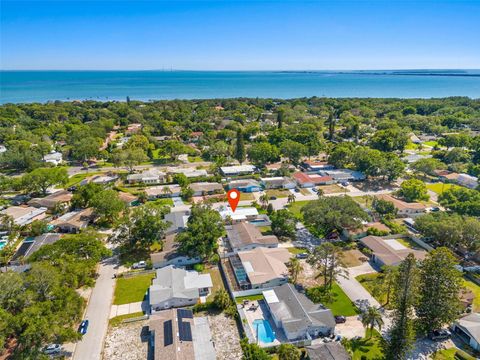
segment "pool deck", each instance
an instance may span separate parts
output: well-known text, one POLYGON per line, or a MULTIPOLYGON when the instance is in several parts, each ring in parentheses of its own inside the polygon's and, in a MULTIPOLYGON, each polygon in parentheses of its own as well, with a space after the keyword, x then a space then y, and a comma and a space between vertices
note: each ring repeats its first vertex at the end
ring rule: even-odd
POLYGON ((251 301, 242 308, 239 304, 240 309, 244 314, 246 319, 251 333, 260 347, 268 347, 277 346, 288 341, 285 336, 282 329, 277 328, 274 322, 264 301, 260 300, 261 301, 251 301), (273 342, 265 343, 256 339, 256 331, 253 325, 253 322, 258 319, 261 320, 267 320, 274 333, 276 338, 273 342), (252 305, 257 308, 254 310, 249 310, 252 305))

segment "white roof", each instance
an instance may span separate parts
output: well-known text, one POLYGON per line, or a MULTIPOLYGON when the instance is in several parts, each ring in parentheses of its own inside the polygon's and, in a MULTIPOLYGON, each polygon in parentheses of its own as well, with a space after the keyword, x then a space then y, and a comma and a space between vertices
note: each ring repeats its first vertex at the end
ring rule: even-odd
POLYGON ((258 211, 256 208, 252 207, 237 207, 236 211, 234 213, 230 207, 227 207, 222 209, 219 212, 221 216, 224 220, 228 217, 232 218, 234 220, 241 220, 245 219, 249 216, 255 216, 259 215, 258 211))
POLYGON ((279 300, 274 290, 266 290, 268 291, 263 291, 263 295, 268 304, 277 303, 279 302, 279 300))
POLYGON ((221 167, 221 171, 225 174, 232 174, 244 172, 254 172, 256 168, 255 166, 251 165, 238 165, 236 166, 231 166, 221 167))
POLYGON ((188 288, 209 288, 213 287, 213 284, 211 279, 210 274, 199 274, 198 272, 194 271, 187 271, 186 275, 184 279, 185 287, 188 288))

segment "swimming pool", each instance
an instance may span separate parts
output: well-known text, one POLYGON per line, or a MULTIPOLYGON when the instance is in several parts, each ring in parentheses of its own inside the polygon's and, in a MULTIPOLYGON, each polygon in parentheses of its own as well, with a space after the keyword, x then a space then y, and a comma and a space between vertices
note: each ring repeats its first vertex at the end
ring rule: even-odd
POLYGON ((263 319, 257 319, 253 321, 253 327, 257 336, 258 336, 258 340, 264 343, 270 343, 274 341, 275 339, 275 334, 272 329, 268 321, 263 319))
POLYGON ((4 249, 2 248, 6 246, 7 242, 5 241, 0 241, 0 250, 4 249))

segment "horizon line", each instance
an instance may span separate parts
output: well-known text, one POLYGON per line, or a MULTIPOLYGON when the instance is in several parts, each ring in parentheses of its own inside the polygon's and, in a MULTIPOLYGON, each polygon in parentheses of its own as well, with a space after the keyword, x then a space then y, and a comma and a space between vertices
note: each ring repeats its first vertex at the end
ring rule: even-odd
POLYGON ((480 67, 476 68, 385 68, 349 69, 177 69, 173 68, 143 69, 0 69, 1 72, 16 71, 20 72, 23 71, 27 72, 32 71, 107 71, 120 71, 124 72, 129 71, 142 71, 147 72, 151 71, 172 72, 310 72, 333 71, 337 72, 368 71, 467 71, 471 70, 480 71, 480 67))

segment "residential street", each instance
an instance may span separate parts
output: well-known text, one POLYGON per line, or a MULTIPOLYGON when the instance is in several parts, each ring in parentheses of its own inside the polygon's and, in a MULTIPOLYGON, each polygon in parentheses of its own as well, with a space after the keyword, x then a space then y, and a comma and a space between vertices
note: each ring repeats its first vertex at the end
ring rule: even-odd
POLYGON ((114 275, 117 264, 117 257, 111 257, 101 262, 99 269, 99 275, 89 301, 84 319, 88 319, 90 323, 87 333, 82 340, 77 343, 74 353, 73 359, 78 360, 100 360, 103 348, 103 344, 107 331, 111 305, 113 298, 115 283, 114 275))

